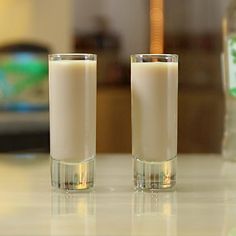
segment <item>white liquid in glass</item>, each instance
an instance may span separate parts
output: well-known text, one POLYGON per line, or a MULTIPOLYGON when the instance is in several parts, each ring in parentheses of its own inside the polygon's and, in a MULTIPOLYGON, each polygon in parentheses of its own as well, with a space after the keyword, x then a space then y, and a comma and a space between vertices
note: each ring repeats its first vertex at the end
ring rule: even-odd
POLYGON ((95 157, 96 139, 96 61, 70 60, 63 60, 61 61, 49 61, 49 79, 50 101, 50 154, 54 160, 63 160, 69 162, 79 162, 95 157))
POLYGON ((147 161, 154 161, 156 162, 169 160, 175 157, 177 153, 177 98, 178 76, 178 63, 172 62, 133 62, 131 65, 131 79, 132 101, 132 155, 136 158, 147 161))

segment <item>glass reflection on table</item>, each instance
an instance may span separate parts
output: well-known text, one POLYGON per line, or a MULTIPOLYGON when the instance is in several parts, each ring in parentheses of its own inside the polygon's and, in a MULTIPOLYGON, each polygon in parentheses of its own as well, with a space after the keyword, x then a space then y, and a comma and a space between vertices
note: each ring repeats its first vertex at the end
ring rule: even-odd
POLYGON ((95 193, 91 192, 87 193, 76 194, 72 194, 52 191, 51 194, 51 235, 72 235, 76 234, 83 235, 92 235, 96 234, 96 208, 95 193))
POLYGON ((236 215, 236 211, 235 202, 236 198, 235 191, 235 181, 232 181, 235 175, 236 171, 236 162, 232 162, 226 161, 222 164, 221 174, 224 178, 228 178, 228 180, 224 186, 223 193, 224 202, 229 203, 225 205, 223 215, 223 219, 222 236, 224 235, 231 236, 236 236, 236 221, 235 223, 236 215))
POLYGON ((147 234, 158 233, 158 235, 169 236, 177 236, 177 215, 176 192, 152 192, 154 193, 146 192, 136 192, 133 194, 133 198, 132 225, 132 235, 147 234))

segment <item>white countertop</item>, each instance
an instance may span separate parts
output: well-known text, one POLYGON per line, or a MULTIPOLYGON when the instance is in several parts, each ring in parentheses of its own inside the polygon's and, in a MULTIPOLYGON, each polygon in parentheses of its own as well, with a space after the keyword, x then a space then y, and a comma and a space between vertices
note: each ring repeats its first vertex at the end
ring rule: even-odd
POLYGON ((130 155, 98 155, 97 159, 96 186, 92 193, 68 194, 51 191, 50 184, 49 161, 47 155, 1 155, 0 160, 0 235, 6 236, 11 235, 33 236, 38 235, 76 235, 123 236, 134 235, 189 236, 236 236, 236 163, 224 162, 220 156, 212 155, 191 155, 179 156, 178 179, 176 191, 172 192, 150 193, 134 192, 132 181, 132 163, 130 155))

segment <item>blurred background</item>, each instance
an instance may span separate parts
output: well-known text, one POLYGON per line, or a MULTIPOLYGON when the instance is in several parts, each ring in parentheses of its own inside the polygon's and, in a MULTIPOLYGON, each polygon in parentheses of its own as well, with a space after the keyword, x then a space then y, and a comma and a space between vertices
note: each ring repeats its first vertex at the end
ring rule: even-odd
POLYGON ((47 57, 48 53, 73 52, 90 52, 98 54, 97 142, 97 152, 131 152, 131 118, 130 95, 130 66, 129 55, 136 53, 175 53, 179 55, 179 92, 178 151, 182 153, 219 153, 221 149, 224 113, 224 102, 222 88, 221 63, 220 57, 222 50, 222 18, 229 0, 118 0, 0 0, 0 152, 49 152, 48 89, 48 74, 47 57))

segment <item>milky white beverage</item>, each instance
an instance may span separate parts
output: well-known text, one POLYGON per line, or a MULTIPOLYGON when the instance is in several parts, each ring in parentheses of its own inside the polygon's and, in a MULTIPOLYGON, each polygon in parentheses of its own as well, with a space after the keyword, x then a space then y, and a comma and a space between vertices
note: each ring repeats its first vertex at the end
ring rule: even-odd
POLYGON ((53 159, 74 163, 88 160, 95 157, 96 137, 96 60, 49 60, 49 84, 50 106, 50 154, 53 159))
POLYGON ((172 159, 177 156, 177 98, 178 76, 178 66, 177 62, 167 62, 156 61, 152 62, 131 62, 131 80, 132 102, 132 153, 134 157, 140 160, 160 162, 172 159))

